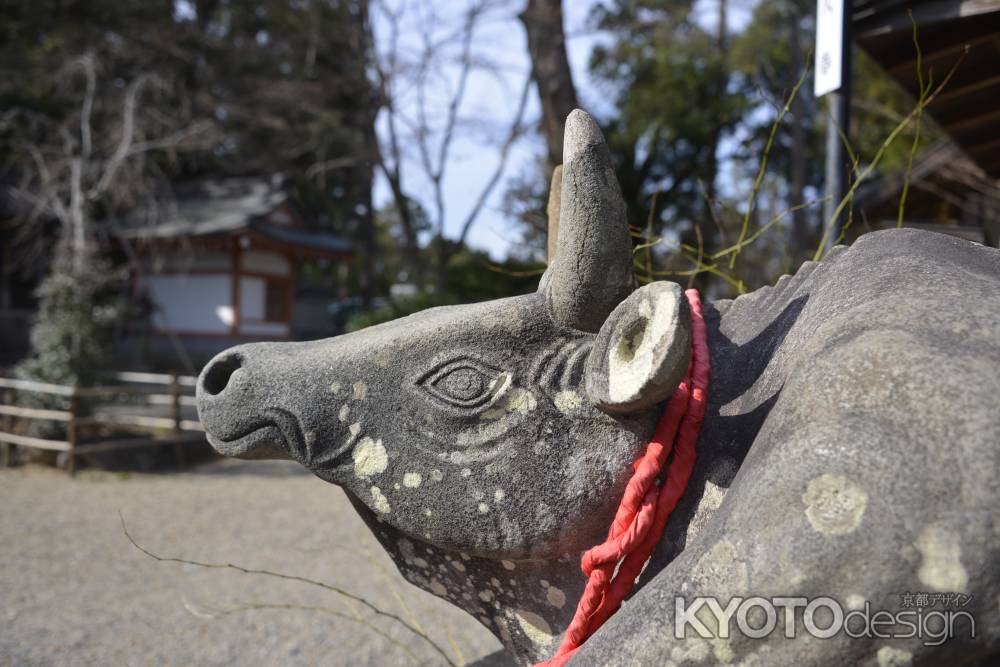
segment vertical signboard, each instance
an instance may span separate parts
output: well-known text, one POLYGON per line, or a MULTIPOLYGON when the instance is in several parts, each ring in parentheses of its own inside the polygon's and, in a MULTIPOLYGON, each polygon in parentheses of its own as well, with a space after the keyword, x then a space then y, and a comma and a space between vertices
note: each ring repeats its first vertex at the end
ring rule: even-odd
POLYGON ((816 97, 838 90, 842 83, 844 12, 844 0, 818 0, 817 5, 814 93, 816 97))

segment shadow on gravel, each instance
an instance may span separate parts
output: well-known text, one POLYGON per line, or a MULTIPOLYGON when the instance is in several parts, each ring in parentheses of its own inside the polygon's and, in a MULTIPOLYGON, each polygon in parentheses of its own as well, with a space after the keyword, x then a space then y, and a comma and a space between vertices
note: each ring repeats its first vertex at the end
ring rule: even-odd
POLYGON ((295 461, 243 461, 235 459, 221 459, 202 464, 183 471, 184 473, 192 475, 221 476, 234 476, 251 475, 261 477, 290 477, 313 476, 310 472, 295 461))

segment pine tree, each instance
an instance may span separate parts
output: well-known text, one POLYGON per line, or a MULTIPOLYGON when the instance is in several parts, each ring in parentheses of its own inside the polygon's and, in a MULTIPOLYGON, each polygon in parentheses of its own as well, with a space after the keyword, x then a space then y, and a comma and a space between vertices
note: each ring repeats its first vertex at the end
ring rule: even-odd
POLYGON ((95 384, 108 366, 115 329, 125 316, 127 305, 123 292, 126 282, 124 276, 94 250, 88 249, 82 257, 74 258, 67 245, 61 245, 48 273, 36 292, 39 302, 37 317, 30 334, 32 354, 14 369, 18 377, 56 384, 85 386, 95 384))

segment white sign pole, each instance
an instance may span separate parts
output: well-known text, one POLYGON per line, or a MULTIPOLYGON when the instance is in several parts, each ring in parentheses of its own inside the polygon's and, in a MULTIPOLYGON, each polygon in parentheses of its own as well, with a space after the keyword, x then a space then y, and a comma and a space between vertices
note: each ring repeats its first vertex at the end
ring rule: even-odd
POLYGON ((826 96, 826 105, 828 116, 826 150, 825 186, 827 198, 824 205, 823 226, 828 232, 828 247, 839 240, 843 220, 847 219, 847 208, 835 219, 834 212, 847 193, 851 166, 849 162, 845 142, 849 142, 850 132, 851 66, 851 40, 852 0, 818 0, 817 7, 814 91, 816 97, 826 96))
POLYGON ((841 88, 844 44, 844 0, 818 0, 817 5, 814 94, 820 97, 841 88))

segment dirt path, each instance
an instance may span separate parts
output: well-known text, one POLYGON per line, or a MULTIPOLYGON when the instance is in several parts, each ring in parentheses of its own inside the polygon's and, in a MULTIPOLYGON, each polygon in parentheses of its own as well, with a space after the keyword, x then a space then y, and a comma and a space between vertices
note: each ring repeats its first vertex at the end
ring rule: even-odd
POLYGON ((499 648, 499 642, 466 614, 405 583, 338 489, 285 462, 218 461, 183 473, 127 475, 85 471, 72 481, 57 471, 34 467, 0 470, 0 665, 290 665, 379 665, 444 664, 428 645, 393 623, 375 619, 356 604, 353 609, 392 640, 354 621, 322 612, 294 609, 232 610, 251 604, 284 604, 327 607, 350 616, 353 608, 334 595, 300 583, 154 561, 129 545, 117 517, 120 509, 136 541, 161 555, 271 569, 334 583, 404 617, 414 619, 446 649, 453 662, 472 661, 499 648), (409 656, 394 640, 416 655, 409 656))

